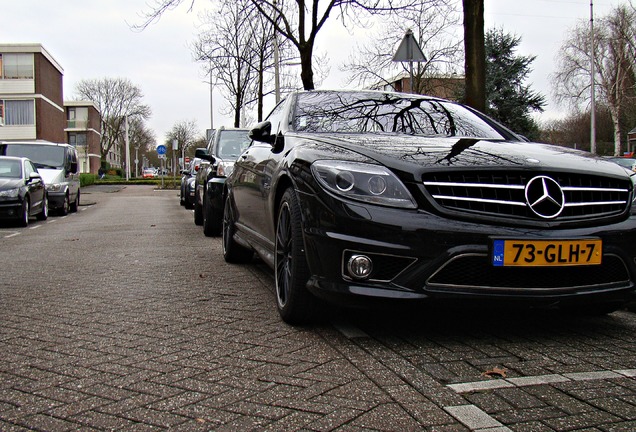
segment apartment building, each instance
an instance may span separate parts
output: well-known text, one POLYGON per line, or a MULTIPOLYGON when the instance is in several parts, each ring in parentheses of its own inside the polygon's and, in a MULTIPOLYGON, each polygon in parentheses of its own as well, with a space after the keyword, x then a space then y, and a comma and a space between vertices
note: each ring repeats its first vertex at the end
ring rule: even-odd
POLYGON ((101 149, 100 145, 101 135, 101 118, 100 113, 96 105, 90 101, 65 101, 64 104, 66 112, 66 128, 65 126, 66 141, 77 148, 79 162, 80 168, 80 172, 97 174, 99 170, 101 162, 101 149))
POLYGON ((0 140, 42 140, 61 143, 66 141, 65 130, 65 114, 63 96, 63 68, 41 44, 0 44, 0 140))

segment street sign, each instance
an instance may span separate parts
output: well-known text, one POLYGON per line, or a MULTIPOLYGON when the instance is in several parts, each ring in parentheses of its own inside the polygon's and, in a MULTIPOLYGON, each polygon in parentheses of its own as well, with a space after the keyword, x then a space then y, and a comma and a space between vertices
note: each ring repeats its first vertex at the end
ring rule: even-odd
POLYGON ((413 34, 412 30, 408 29, 397 50, 392 60, 396 62, 409 62, 409 74, 410 78, 409 89, 409 93, 414 93, 413 80, 413 62, 428 62, 418 43, 413 34))
POLYGON ((165 155, 167 150, 166 146, 164 145, 160 145, 156 148, 158 155, 165 155))
POLYGON ((393 58, 393 61, 400 62, 426 62, 427 60, 418 43, 413 34, 412 30, 408 29, 397 50, 393 58))

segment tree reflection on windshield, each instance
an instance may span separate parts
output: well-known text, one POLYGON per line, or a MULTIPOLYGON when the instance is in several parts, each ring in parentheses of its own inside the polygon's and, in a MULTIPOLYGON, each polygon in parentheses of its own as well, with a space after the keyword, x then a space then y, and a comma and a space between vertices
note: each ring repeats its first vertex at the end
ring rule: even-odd
POLYGON ((299 132, 322 133, 330 132, 343 133, 393 133, 413 135, 453 137, 458 136, 497 139, 502 138, 495 130, 474 114, 457 104, 425 97, 374 92, 317 92, 299 94, 293 124, 294 129, 299 132))

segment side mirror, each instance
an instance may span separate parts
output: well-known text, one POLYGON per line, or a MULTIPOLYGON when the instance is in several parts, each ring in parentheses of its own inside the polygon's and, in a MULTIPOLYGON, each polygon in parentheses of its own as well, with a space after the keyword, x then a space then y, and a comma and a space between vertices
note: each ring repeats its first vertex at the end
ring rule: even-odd
POLYGON ((213 156, 206 153, 199 156, 200 159, 207 161, 211 163, 213 163, 217 160, 213 156))
POLYGON ((27 180, 27 183, 30 183, 36 180, 40 180, 41 182, 41 175, 37 172, 30 172, 29 177, 27 180))
POLYGON ((276 137, 271 135, 271 122, 265 121, 258 124, 250 130, 248 135, 251 140, 272 144, 274 144, 276 137))
POLYGON ((208 153, 206 148, 197 148, 195 151, 195 157, 198 158, 202 158, 202 155, 207 155, 208 153))
POLYGON ((76 162, 71 162, 70 167, 70 173, 77 173, 78 171, 78 163, 76 162))

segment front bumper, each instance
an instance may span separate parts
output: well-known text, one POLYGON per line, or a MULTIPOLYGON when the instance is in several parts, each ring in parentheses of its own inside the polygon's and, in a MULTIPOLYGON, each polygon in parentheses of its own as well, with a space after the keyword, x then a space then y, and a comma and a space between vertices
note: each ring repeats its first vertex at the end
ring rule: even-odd
POLYGON ((66 196, 66 191, 54 192, 47 191, 48 205, 49 209, 54 210, 62 208, 65 204, 66 196))
POLYGON ((8 220, 12 220, 17 218, 21 216, 22 208, 22 201, 13 199, 9 201, 7 200, 0 201, 0 219, 8 220))
POLYGON ((627 300, 634 296, 636 268, 636 217, 605 226, 567 229, 533 229, 501 226, 454 220, 418 210, 401 210, 370 205, 346 203, 325 194, 300 194, 307 261, 312 275, 307 287, 318 296, 339 301, 365 298, 425 299, 438 298, 508 300, 521 300, 525 302, 551 303, 584 298, 627 300), (539 239, 546 240, 588 238, 599 237, 603 243, 602 265, 593 266, 545 267, 496 267, 492 265, 491 250, 493 238, 539 239), (365 255, 373 261, 373 271, 368 278, 361 280, 354 277, 347 271, 347 262, 352 255, 365 255))

